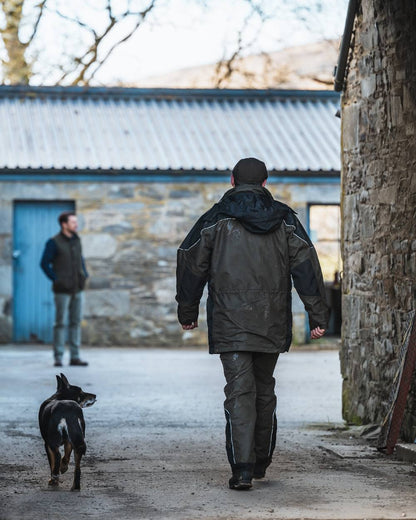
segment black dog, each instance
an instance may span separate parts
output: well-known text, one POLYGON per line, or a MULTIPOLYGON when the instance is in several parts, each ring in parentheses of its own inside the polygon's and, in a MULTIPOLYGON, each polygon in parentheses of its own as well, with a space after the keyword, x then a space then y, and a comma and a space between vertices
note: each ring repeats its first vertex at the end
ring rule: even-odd
POLYGON ((57 378, 57 392, 41 404, 39 412, 39 423, 41 434, 45 442, 45 447, 51 470, 50 486, 59 486, 59 474, 67 471, 72 450, 74 450, 75 466, 74 480, 71 490, 80 490, 80 483, 81 471, 80 466, 82 455, 86 453, 85 434, 85 425, 82 408, 93 405, 96 400, 96 395, 84 392, 80 387, 70 385, 65 375, 61 373, 57 378), (61 454, 59 448, 64 444, 64 455, 61 460, 61 454))

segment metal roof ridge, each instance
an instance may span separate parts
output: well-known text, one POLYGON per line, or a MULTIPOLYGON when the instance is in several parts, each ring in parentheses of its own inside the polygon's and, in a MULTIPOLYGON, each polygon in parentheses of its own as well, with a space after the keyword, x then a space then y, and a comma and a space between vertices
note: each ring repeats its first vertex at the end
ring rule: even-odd
POLYGON ((310 100, 339 99, 340 93, 329 90, 299 90, 277 89, 202 89, 180 88, 149 88, 115 87, 90 87, 68 86, 32 86, 18 85, 14 86, 0 85, 0 98, 11 97, 20 97, 77 98, 81 97, 96 98, 125 98, 179 100, 235 99, 269 99, 273 98, 280 99, 305 99, 310 100))

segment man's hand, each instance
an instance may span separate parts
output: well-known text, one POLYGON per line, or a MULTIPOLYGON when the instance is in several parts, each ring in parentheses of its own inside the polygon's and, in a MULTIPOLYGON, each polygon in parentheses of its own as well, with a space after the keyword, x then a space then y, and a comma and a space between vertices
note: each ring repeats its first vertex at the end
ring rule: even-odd
POLYGON ((185 330, 191 330, 198 327, 198 321, 195 321, 188 325, 182 325, 182 329, 185 330))
POLYGON ((325 329, 321 329, 319 326, 311 330, 311 331, 310 337, 311 335, 311 339, 318 339, 324 335, 325 331, 325 329))

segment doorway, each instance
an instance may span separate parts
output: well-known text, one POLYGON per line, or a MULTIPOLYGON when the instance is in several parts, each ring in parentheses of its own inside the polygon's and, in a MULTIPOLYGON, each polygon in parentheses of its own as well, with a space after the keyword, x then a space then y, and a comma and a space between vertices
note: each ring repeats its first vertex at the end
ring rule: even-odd
POLYGON ((341 221, 340 206, 336 204, 325 205, 319 204, 310 204, 308 214, 308 224, 310 237, 314 245, 318 255, 321 266, 325 284, 327 300, 331 308, 330 320, 327 335, 340 336, 341 330, 341 277, 342 269, 341 246, 341 221))
POLYGON ((64 211, 74 211, 76 204, 72 201, 14 201, 13 214, 13 341, 21 342, 51 343, 53 338, 54 304, 51 283, 40 268, 40 262, 46 241, 59 232, 58 216, 64 211))

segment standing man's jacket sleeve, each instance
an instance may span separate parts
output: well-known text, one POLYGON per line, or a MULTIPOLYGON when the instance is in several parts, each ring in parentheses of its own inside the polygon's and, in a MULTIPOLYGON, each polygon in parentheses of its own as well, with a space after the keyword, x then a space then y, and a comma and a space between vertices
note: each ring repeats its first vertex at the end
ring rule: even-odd
POLYGON ((53 269, 52 264, 57 252, 57 248, 55 243, 53 239, 49 239, 46 243, 44 251, 41 260, 40 265, 45 274, 51 281, 55 281, 56 275, 53 269))
POLYGON ((88 278, 89 276, 89 274, 86 267, 85 260, 83 256, 81 256, 81 260, 83 272, 84 272, 85 278, 88 278))
POLYGON ((199 313, 199 305, 203 292, 204 287, 208 280, 209 274, 210 260, 212 248, 210 234, 204 231, 201 219, 195 225, 183 242, 178 250, 177 257, 177 289, 176 300, 178 303, 178 320, 183 325, 188 325, 197 321, 199 313))
POLYGON ((318 326, 324 329, 328 329, 329 312, 329 308, 326 302, 325 290, 322 273, 317 255, 314 247, 307 234, 294 213, 290 213, 287 217, 284 222, 288 236, 289 253, 290 261, 290 270, 294 285, 308 313, 310 328, 313 329, 318 326))

